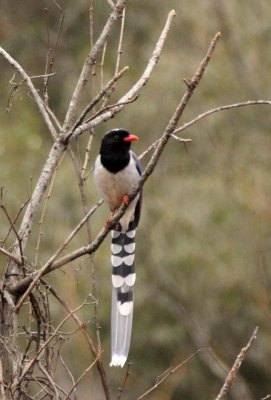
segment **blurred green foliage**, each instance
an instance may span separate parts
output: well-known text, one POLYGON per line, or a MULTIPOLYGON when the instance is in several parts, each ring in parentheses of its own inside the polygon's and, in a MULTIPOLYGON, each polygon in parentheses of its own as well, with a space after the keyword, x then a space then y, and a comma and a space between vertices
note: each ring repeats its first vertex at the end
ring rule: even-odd
MULTIPOLYGON (((137 241, 137 267, 136 302, 130 359, 133 363, 124 398, 133 399, 150 387, 164 370, 179 363, 201 346, 205 348, 192 361, 158 388, 148 399, 214 398, 222 384, 223 373, 217 372, 223 363, 229 367, 255 327, 259 326, 258 337, 240 371, 241 381, 236 381, 230 398, 259 399, 271 391, 271 275, 270 268, 271 244, 270 179, 271 161, 270 112, 268 106, 251 106, 246 108, 218 113, 206 118, 181 134, 194 141, 186 149, 179 143, 171 141, 160 161, 154 174, 144 188, 144 206, 137 241), (209 357, 208 345, 216 356, 213 360, 209 357)), ((91 159, 92 166, 99 146, 100 135, 112 127, 124 127, 139 135, 141 140, 133 149, 139 154, 161 135, 185 89, 182 79, 192 76, 215 33, 221 31, 222 37, 204 78, 184 113, 184 123, 204 111, 219 105, 252 99, 267 99, 270 94, 271 51, 271 9, 269 0, 251 0, 139 1, 131 0, 127 7, 121 65, 129 65, 130 69, 118 86, 111 102, 118 99, 136 80, 144 69, 170 9, 174 8, 177 14, 157 69, 136 103, 127 106, 116 118, 97 128, 91 159)), ((4 59, 0 59, 0 142, 2 199, 11 216, 15 216, 21 205, 30 195, 50 148, 51 139, 33 101, 23 84, 14 93, 10 82, 14 72, 4 59)), ((50 45, 55 41, 61 14, 53 1, 14 1, 2 0, 0 20, 1 45, 22 64, 30 76, 44 74, 47 49, 47 22, 49 27, 50 45)), ((49 80, 49 104, 62 122, 74 86, 89 47, 89 2, 65 0, 60 3, 65 15, 53 69, 56 74, 49 80)), ((67 154, 57 173, 43 223, 38 266, 47 260, 84 214, 74 167, 67 154)), ((89 259, 84 259, 51 274, 48 280, 75 309, 92 289, 89 259)), ((109 361, 110 286, 109 242, 108 238, 95 255, 99 320, 106 367, 109 361)), ((91 359, 78 332, 63 344, 63 351, 72 371, 78 376, 91 359)), ((108 43, 103 73, 105 82, 114 74, 119 28, 119 24, 108 43)), ((96 39, 109 13, 107 1, 94 0, 94 35, 96 39)), ((101 397, 97 375, 93 370, 93 380, 85 379, 80 398, 101 397)), ((107 367, 110 384, 116 394, 126 372, 107 367)), ((95 81, 86 90, 84 104, 91 98, 93 89, 97 93, 101 85, 101 68, 97 64, 95 81)), ((27 250, 28 260, 34 260, 39 228, 38 222, 33 230, 27 250)), ((99 230, 108 212, 104 205, 92 219, 93 236, 99 230)), ((52 320, 63 319, 63 310, 53 298, 51 304, 52 320)), ((90 174, 87 185, 89 206, 98 199, 90 174)), ((82 231, 74 240, 70 249, 86 244, 87 234, 82 231)), ((92 331, 93 308, 89 306, 81 310, 92 331)), ((0 237, 4 238, 9 227, 4 215, 0 213, 0 237)), ((86 135, 72 146, 84 158, 86 135)), ((35 83, 42 93, 44 80, 36 78, 35 83)), ((59 379, 68 380, 67 372, 60 370, 59 379)), ((10 234, 9 246, 15 239, 10 234)), ((22 78, 15 76, 13 81, 18 82, 22 78)))

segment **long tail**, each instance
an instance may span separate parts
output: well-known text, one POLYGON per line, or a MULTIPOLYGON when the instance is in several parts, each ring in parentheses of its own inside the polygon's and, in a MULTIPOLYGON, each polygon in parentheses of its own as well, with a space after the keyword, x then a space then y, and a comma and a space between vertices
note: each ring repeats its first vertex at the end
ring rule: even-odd
POLYGON ((133 313, 134 285, 136 277, 134 264, 135 240, 136 229, 130 229, 126 232, 121 232, 115 230, 111 231, 112 237, 112 241, 111 250, 112 254, 111 258, 112 264, 112 299, 111 322, 111 342, 112 356, 110 366, 119 366, 123 367, 128 356, 131 338, 133 313))

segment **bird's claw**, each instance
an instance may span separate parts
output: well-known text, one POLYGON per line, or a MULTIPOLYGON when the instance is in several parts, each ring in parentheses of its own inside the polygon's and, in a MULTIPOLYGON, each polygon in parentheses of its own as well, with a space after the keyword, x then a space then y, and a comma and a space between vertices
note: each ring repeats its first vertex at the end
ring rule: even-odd
POLYGON ((125 194, 122 199, 122 203, 126 205, 128 205, 129 201, 129 198, 127 194, 125 194))
POLYGON ((114 209, 111 213, 110 215, 106 220, 104 224, 104 226, 107 230, 109 228, 109 224, 110 224, 114 216, 116 210, 114 209))

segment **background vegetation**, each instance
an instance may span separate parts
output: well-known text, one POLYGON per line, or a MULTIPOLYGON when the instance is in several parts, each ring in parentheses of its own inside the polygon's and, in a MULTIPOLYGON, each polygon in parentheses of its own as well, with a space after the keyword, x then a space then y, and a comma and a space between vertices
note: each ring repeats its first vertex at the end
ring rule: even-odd
MULTIPOLYGON (((239 380, 229 398, 259 399, 271 392, 271 296, 271 274, 270 269, 271 243, 270 180, 271 158, 270 114, 268 106, 252 106, 215 114, 192 126, 184 135, 194 141, 186 147, 172 140, 153 175, 144 188, 144 207, 137 239, 137 267, 136 302, 130 359, 132 366, 123 399, 134 399, 155 382, 156 377, 169 367, 179 363, 200 347, 204 349, 179 372, 170 377, 149 398, 163 400, 213 398, 221 386, 227 370, 255 328, 259 326, 258 338, 241 368, 239 380)), ((268 99, 270 95, 271 51, 271 10, 269 1, 200 0, 139 1, 131 0, 127 8, 121 64, 131 66, 118 88, 115 100, 131 86, 143 70, 170 9, 174 8, 177 14, 156 72, 138 100, 113 119, 97 129, 91 160, 92 166, 98 150, 101 135, 113 127, 124 127, 141 137, 134 150, 139 154, 162 133, 181 95, 182 79, 191 77, 215 33, 221 30, 222 38, 206 74, 184 115, 187 121, 204 111, 219 105, 254 99, 268 99)), ((26 88, 21 86, 9 100, 13 70, 0 58, 0 183, 3 200, 10 214, 15 216, 20 206, 30 195, 51 145, 51 140, 26 88)), ((1 45, 20 62, 31 76, 44 74, 48 46, 46 26, 48 22, 51 46, 56 39, 61 14, 53 1, 26 0, 22 2, 2 0, 0 20, 1 45)), ((89 45, 89 3, 85 0, 59 2, 65 14, 53 68, 54 75, 49 82, 50 103, 61 121, 89 45)), ((42 228, 47 234, 42 240, 38 260, 39 265, 46 261, 84 214, 73 165, 67 155, 56 178, 42 228)), ((98 309, 104 359, 106 367, 110 356, 110 320, 111 284, 109 258, 109 238, 95 255, 98 309)), ((91 274, 89 260, 85 259, 52 273, 49 280, 72 308, 76 308, 91 290, 91 274)), ((75 377, 91 362, 80 335, 75 333, 70 340, 64 340, 62 350, 75 377)), ((119 29, 115 29, 107 47, 103 71, 105 83, 114 73, 119 29)), ((92 378, 85 378, 78 398, 104 398, 94 372, 92 378)), ((94 37, 98 35, 109 13, 107 2, 94 0, 94 37)), ((108 367, 109 380, 116 393, 125 375, 125 371, 108 367)), ((87 99, 101 88, 101 67, 97 65, 95 78, 86 91, 87 99)), ((104 205, 96 214, 92 223, 93 234, 98 232, 108 212, 104 205)), ((28 258, 33 259, 39 231, 36 227, 26 250, 28 258)), ((52 319, 56 321, 63 319, 63 311, 52 297, 51 302, 52 319)), ((88 180, 88 200, 91 205, 98 199, 90 172, 88 180)), ((89 305, 80 312, 92 331, 93 307, 89 305)), ((80 138, 73 149, 83 156, 87 138, 80 138)), ((0 212, 0 239, 6 235, 8 223, 0 212)), ((74 249, 86 243, 87 234, 83 232, 74 239, 74 249)), ((69 378, 65 370, 55 371, 62 382, 69 378)), ((43 80, 36 79, 36 83, 42 91, 43 80)))

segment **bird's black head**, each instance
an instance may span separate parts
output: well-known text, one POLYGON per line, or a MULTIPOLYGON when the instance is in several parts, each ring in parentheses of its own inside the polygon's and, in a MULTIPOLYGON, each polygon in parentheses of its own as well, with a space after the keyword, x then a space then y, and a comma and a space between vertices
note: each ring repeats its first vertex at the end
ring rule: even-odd
POLYGON ((128 131, 120 129, 114 129, 104 135, 101 144, 100 152, 101 158, 101 162, 106 169, 113 173, 118 172, 127 166, 130 160, 130 154, 129 152, 132 141, 138 140, 138 137, 129 133, 128 131))

